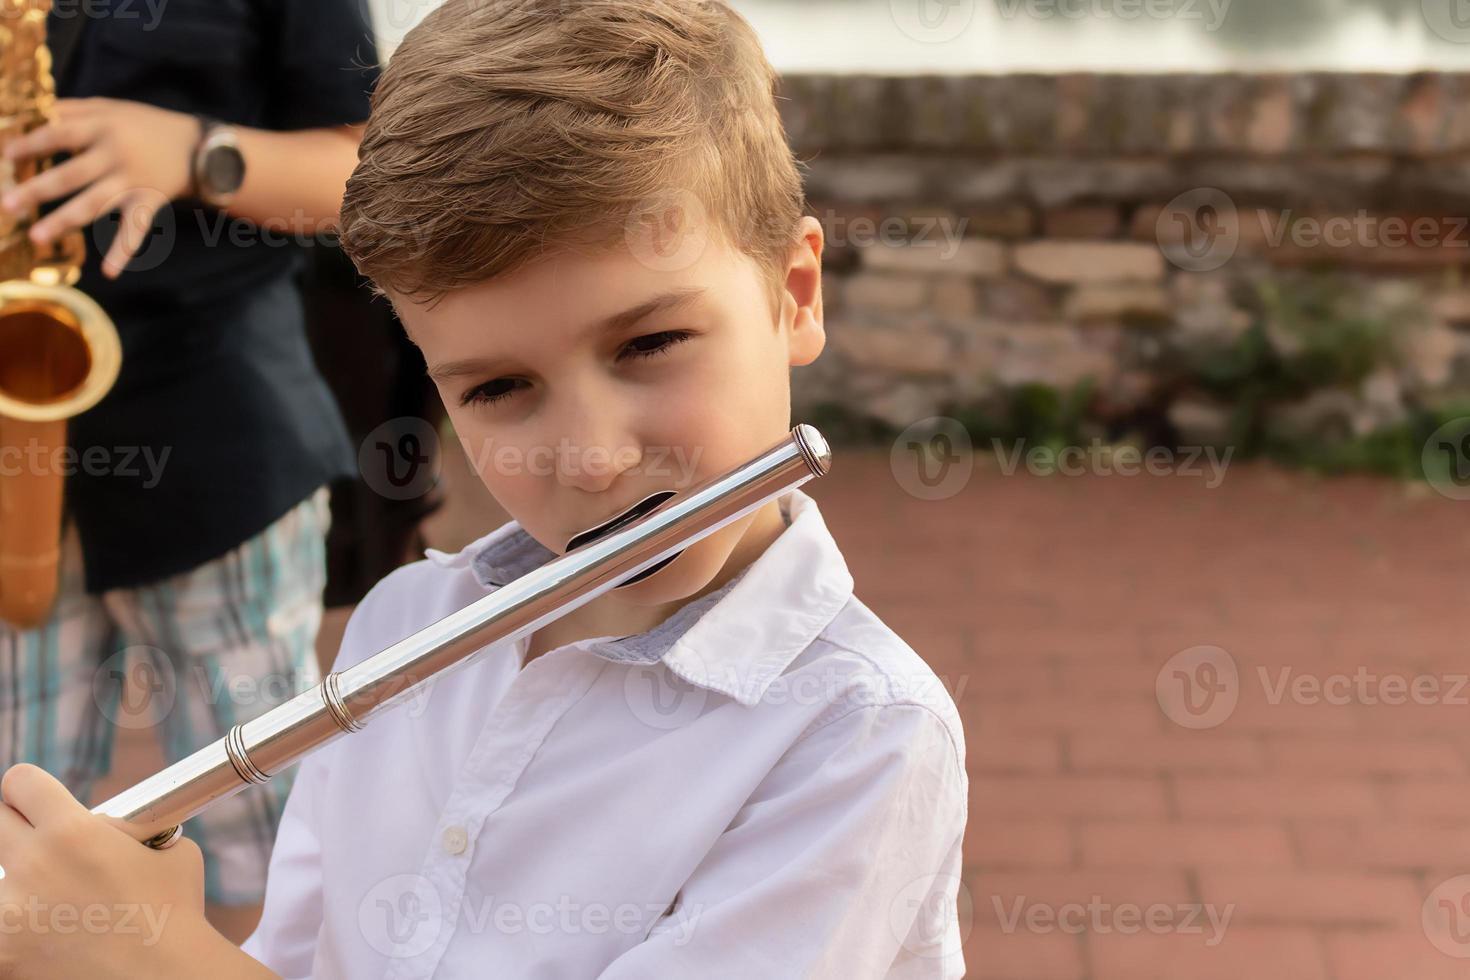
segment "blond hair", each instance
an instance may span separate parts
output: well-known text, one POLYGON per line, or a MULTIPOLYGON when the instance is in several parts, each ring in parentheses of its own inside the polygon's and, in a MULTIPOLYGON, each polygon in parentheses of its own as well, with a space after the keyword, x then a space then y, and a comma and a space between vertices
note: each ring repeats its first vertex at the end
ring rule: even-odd
POLYGON ((678 200, 695 201, 713 232, 754 259, 765 279, 773 313, 778 309, 785 266, 803 210, 801 167, 791 153, 775 103, 776 76, 749 24, 722 0, 448 0, 404 38, 376 87, 358 166, 347 184, 339 228, 343 249, 381 295, 385 287, 423 302, 508 272, 549 251, 565 248, 605 249, 623 243, 639 212, 678 200))

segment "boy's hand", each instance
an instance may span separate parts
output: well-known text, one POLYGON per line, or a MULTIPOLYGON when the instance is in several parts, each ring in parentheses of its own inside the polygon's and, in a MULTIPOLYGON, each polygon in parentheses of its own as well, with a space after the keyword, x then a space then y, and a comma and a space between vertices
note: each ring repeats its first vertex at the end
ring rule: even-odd
POLYGON ((0 200, 0 206, 13 214, 71 194, 72 199, 31 227, 31 239, 42 246, 115 210, 122 211, 122 224, 102 267, 108 276, 115 279, 139 249, 158 212, 171 201, 188 193, 193 185, 191 166, 201 127, 193 116, 137 102, 102 98, 57 100, 57 120, 5 145, 5 160, 49 156, 65 150, 72 158, 20 184, 0 200))
POLYGON ((202 858, 198 846, 186 838, 164 851, 153 851, 132 838, 107 819, 90 813, 58 780, 34 765, 13 765, 0 780, 0 868, 0 976, 7 978, 133 978, 191 974, 174 972, 183 952, 197 947, 209 929, 204 914, 202 858))

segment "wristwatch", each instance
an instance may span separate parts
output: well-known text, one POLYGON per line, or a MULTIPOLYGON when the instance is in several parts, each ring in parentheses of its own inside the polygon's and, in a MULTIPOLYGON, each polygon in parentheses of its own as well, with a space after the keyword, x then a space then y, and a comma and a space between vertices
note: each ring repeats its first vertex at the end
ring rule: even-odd
POLYGON ((243 185, 246 168, 245 159, 240 149, 238 135, 234 128, 211 118, 200 116, 201 136, 194 154, 192 166, 194 196, 205 203, 221 209, 230 203, 243 185))

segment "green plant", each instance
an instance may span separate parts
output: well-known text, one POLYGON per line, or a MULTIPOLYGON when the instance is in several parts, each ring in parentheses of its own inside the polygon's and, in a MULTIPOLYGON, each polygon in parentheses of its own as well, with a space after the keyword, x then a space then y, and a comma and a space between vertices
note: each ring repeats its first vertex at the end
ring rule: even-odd
POLYGON ((1329 475, 1357 472, 1374 473, 1406 480, 1424 479, 1424 447, 1436 430, 1447 423, 1470 416, 1470 402, 1462 402, 1433 408, 1415 407, 1404 422, 1393 427, 1335 442, 1267 442, 1263 455, 1285 465, 1299 466, 1329 475))
POLYGON ((1266 424, 1270 409, 1302 400, 1322 389, 1353 390, 1378 367, 1395 363, 1394 323, 1421 315, 1417 307, 1375 311, 1363 285, 1333 272, 1310 272, 1256 281, 1240 303, 1250 314, 1253 322, 1230 343, 1182 350, 1170 367, 1172 391, 1200 390, 1231 409, 1230 440, 1242 457, 1265 454, 1281 460, 1303 462, 1328 458, 1349 458, 1366 447, 1338 452, 1335 448, 1316 445, 1293 446, 1269 435, 1266 424))

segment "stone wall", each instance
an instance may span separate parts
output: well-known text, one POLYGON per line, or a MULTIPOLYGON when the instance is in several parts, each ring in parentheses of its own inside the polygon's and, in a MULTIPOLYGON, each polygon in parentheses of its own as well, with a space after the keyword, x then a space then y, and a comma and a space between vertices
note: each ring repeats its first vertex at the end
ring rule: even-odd
MULTIPOLYGON (((822 221, 828 240, 824 289, 830 346, 818 363, 798 374, 797 413, 827 403, 899 427, 957 405, 1003 403, 1008 393, 1032 381, 1066 390, 1084 378, 1095 382, 1090 414, 1106 423, 1152 412, 1168 420, 1180 437, 1215 438, 1230 408, 1165 376, 1170 349, 1227 344, 1259 317, 1239 298, 1261 283, 1335 271, 1394 326, 1393 357, 1332 399, 1356 433, 1395 423, 1406 406, 1457 396, 1470 375, 1470 75, 1306 75, 880 77, 795 75, 782 80, 781 107, 788 134, 806 171, 809 210, 822 221)), ((1281 418, 1301 420, 1306 404, 1281 406, 1281 418)))

